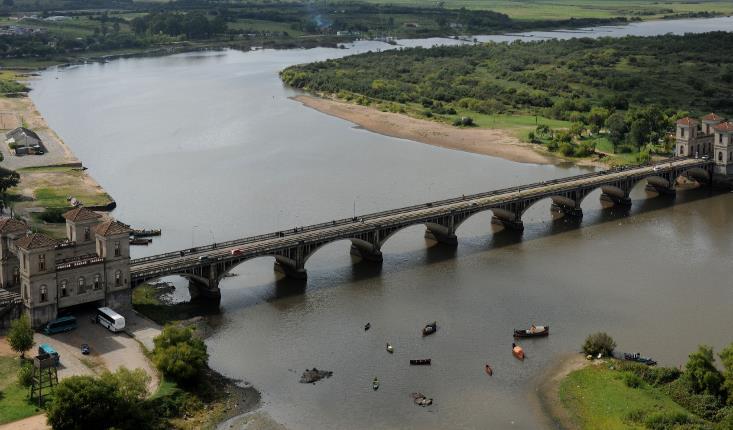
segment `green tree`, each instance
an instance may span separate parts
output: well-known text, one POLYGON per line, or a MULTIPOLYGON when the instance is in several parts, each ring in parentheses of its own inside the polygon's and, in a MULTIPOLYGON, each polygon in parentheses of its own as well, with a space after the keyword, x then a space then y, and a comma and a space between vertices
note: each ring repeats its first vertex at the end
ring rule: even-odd
POLYGON ((697 394, 709 394, 714 396, 718 396, 722 393, 723 387, 723 376, 719 370, 715 367, 713 351, 712 347, 701 345, 696 352, 691 353, 685 367, 685 375, 690 381, 692 390, 697 394))
MULTIPOLYGON (((728 396, 727 400, 728 404, 733 406, 733 342, 719 353, 720 358, 724 368, 723 374, 724 378, 723 388, 724 388, 728 396)), ((733 418, 733 412, 730 417, 733 418)))
POLYGON ((611 115, 608 109, 601 107, 593 107, 589 113, 587 119, 590 126, 591 132, 595 134, 599 132, 601 128, 605 125, 607 118, 611 115))
POLYGON ((155 348, 153 354, 153 360, 157 367, 165 376, 182 383, 190 382, 203 370, 207 363, 208 357, 206 346, 201 339, 195 337, 191 328, 167 325, 159 336, 154 339, 155 348))
POLYGON ((617 147, 624 139, 628 130, 626 121, 623 114, 617 112, 610 115, 606 120, 605 125, 609 132, 609 138, 613 147, 614 154, 616 151, 617 147))
POLYGON ((20 353, 23 359, 25 352, 31 349, 34 345, 33 332, 30 321, 27 315, 23 314, 21 317, 12 322, 8 335, 8 341, 13 351, 20 353))
POLYGON ((72 376, 62 380, 56 387, 52 400, 47 412, 48 422, 54 430, 103 430, 115 425, 114 418, 119 398, 116 393, 115 386, 90 376, 72 376))
POLYGON ((604 356, 611 356, 616 346, 615 342, 610 335, 604 332, 600 332, 589 335, 582 346, 583 353, 594 356, 601 354, 604 356))
POLYGON ((9 188, 13 187, 18 185, 20 181, 20 175, 15 171, 11 170, 0 167, 0 194, 2 197, 2 203, 0 203, 0 210, 5 206, 6 198, 6 193, 9 188))
POLYGON ((131 370, 123 366, 118 369, 113 373, 108 371, 104 372, 100 377, 103 382, 115 387, 118 395, 123 401, 132 403, 144 400, 148 394, 148 387, 151 377, 142 369, 137 369, 131 370))
POLYGON ((586 129, 585 125, 581 122, 574 122, 570 125, 569 132, 571 136, 574 136, 580 138, 586 130, 586 129))

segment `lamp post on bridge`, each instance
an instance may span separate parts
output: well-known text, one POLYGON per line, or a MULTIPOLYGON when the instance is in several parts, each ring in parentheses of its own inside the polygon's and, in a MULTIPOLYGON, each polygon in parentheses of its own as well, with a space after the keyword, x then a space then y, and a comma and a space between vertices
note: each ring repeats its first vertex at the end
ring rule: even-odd
POLYGON ((198 228, 198 225, 193 225, 191 231, 191 248, 195 247, 194 246, 194 233, 196 228, 198 228))

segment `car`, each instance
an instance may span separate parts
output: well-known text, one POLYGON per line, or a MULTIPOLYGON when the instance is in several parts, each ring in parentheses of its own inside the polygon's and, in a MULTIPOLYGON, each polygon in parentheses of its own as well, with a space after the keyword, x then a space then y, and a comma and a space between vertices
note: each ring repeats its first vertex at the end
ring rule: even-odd
POLYGON ((198 259, 199 262, 204 262, 209 260, 209 256, 207 255, 202 255, 204 256, 199 256, 198 259))
POLYGON ((235 249, 232 249, 230 252, 231 255, 241 255, 243 252, 243 250, 239 248, 235 249))
POLYGON ((84 343, 82 343, 80 348, 81 352, 83 355, 87 355, 90 354, 90 348, 88 344, 84 343))

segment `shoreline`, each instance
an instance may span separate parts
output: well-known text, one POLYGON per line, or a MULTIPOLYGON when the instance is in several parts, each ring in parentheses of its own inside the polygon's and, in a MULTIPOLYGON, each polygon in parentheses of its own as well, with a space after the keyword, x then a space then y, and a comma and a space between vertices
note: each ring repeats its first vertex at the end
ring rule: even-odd
POLYGON ((438 147, 500 158, 515 162, 542 165, 556 165, 566 163, 571 163, 582 166, 607 167, 605 164, 588 159, 576 160, 568 160, 540 150, 536 146, 522 141, 505 129, 473 128, 462 128, 424 119, 418 119, 401 113, 383 112, 375 108, 309 95, 298 95, 290 98, 305 106, 325 114, 343 119, 369 131, 387 136, 409 140, 438 147))
POLYGON ((568 410, 563 407, 559 394, 560 385, 563 379, 573 372, 592 365, 592 362, 588 360, 580 353, 570 353, 564 355, 560 358, 549 368, 547 373, 538 381, 535 391, 535 397, 539 404, 540 409, 550 427, 561 430, 577 430, 578 428, 568 410))

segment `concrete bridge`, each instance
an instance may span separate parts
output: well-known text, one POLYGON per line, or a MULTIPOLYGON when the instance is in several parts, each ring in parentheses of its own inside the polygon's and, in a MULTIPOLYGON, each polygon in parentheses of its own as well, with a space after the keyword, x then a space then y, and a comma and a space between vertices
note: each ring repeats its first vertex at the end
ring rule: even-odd
POLYGON ((322 246, 341 240, 352 241, 351 253, 369 261, 382 262, 381 246, 395 233, 405 228, 419 224, 426 225, 426 237, 448 245, 457 245, 456 231, 462 223, 475 214, 489 210, 493 212, 492 221, 513 229, 523 229, 522 216, 529 207, 541 200, 548 198, 552 200, 554 209, 562 211, 568 216, 582 217, 581 202, 596 189, 602 189, 601 198, 617 205, 631 206, 629 193, 638 182, 647 181, 647 187, 663 194, 674 194, 677 178, 684 176, 702 183, 712 183, 714 163, 706 159, 676 158, 654 165, 615 169, 444 200, 272 233, 131 260, 131 278, 133 287, 144 282, 171 275, 178 275, 188 278, 197 293, 203 296, 219 297, 219 281, 234 267, 243 262, 257 257, 270 256, 275 259, 275 269, 290 277, 306 279, 305 263, 322 246))

